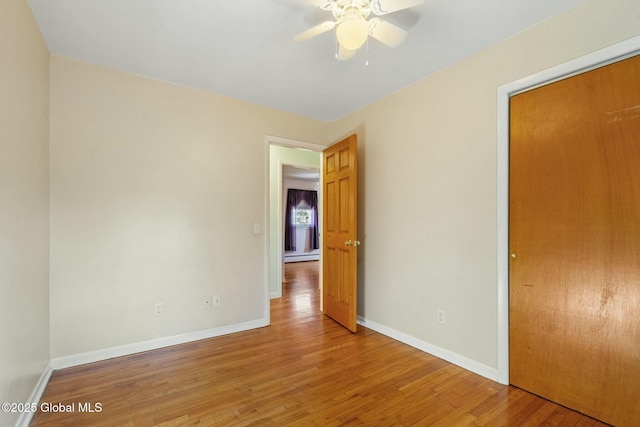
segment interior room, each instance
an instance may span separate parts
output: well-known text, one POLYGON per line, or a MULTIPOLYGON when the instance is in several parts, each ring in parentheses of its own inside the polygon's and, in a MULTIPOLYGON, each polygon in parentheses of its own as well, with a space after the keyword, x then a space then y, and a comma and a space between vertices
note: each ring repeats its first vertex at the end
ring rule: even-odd
POLYGON ((285 247, 284 263, 294 262, 315 261, 320 260, 319 211, 318 199, 319 181, 319 169, 305 169, 292 166, 284 166, 283 174, 284 180, 283 195, 288 195, 283 200, 283 205, 285 221, 284 243, 285 247))
MULTIPOLYGON (((500 89, 596 54, 603 62, 640 51, 640 3, 636 0, 568 0, 561 2, 526 1, 526 10, 504 0, 486 2, 484 13, 497 21, 476 20, 479 2, 428 0, 394 21, 391 13, 387 20, 407 30, 406 40, 394 49, 372 40, 350 59, 338 61, 334 33, 297 43, 293 37, 322 21, 323 10, 289 1, 194 2, 196 19, 175 3, 157 21, 149 19, 163 6, 144 0, 133 15, 123 5, 97 0, 5 0, 0 7, 0 275, 0 402, 38 402, 53 371, 184 343, 269 327, 271 301, 281 298, 282 263, 272 261, 285 258, 284 228, 286 208, 284 164, 308 171, 309 161, 272 160, 272 147, 321 150, 355 133, 358 137, 358 238, 362 243, 357 252, 358 326, 407 344, 496 383, 509 384, 507 267, 511 255, 503 237, 508 226, 503 144, 501 140, 500 89), (262 29, 246 37, 230 25, 222 37, 208 18, 224 26, 258 2, 256 14, 245 12, 243 28, 262 29), (188 63, 189 52, 208 40, 217 52, 188 63), (438 38, 455 21, 459 32, 438 38), (279 204, 274 204, 273 184, 279 180, 279 204), (191 27, 188 41, 179 38, 183 26, 191 27), (250 48, 236 51, 235 38, 250 48), (118 27, 100 27, 106 22, 120 22, 118 27), (492 33, 498 21, 503 33, 492 33)), ((0 425, 28 425, 32 413, 2 411, 0 425)), ((626 305, 604 290, 595 297, 598 303, 622 311, 626 305)), ((640 344, 636 334, 624 348, 638 361, 640 344)), ((627 416, 640 416, 640 406, 619 408, 627 416)), ((633 124, 635 109, 614 117, 633 124)), ((637 265, 626 270, 630 283, 639 278, 637 265)), ((640 332, 638 317, 625 324, 640 332)), ((301 252, 314 252, 313 244, 305 244, 301 252)), ((627 301, 640 302, 638 290, 627 301)))

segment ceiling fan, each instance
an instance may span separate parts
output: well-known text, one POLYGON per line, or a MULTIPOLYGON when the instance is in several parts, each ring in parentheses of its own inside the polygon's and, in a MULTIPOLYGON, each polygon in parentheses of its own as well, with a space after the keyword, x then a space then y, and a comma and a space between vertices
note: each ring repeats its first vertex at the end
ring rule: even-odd
POLYGON ((396 47, 404 41, 407 31, 378 17, 422 4, 425 0, 307 0, 307 2, 324 10, 332 13, 334 20, 325 21, 295 36, 295 41, 305 41, 336 28, 337 51, 336 58, 342 61, 350 59, 354 56, 357 50, 364 45, 369 36, 390 47, 396 47))

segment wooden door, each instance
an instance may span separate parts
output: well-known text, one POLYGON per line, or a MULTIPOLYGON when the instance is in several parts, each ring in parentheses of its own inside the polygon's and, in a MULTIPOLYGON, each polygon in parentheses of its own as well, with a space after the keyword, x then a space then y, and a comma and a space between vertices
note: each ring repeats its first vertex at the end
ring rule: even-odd
POLYGON ((510 383, 616 426, 640 426, 640 55, 514 96, 511 100, 510 137, 510 383))
POLYGON ((322 248, 323 264, 323 312, 351 331, 356 333, 357 299, 357 248, 359 244, 357 233, 357 136, 353 135, 324 150, 323 155, 323 238, 322 248))

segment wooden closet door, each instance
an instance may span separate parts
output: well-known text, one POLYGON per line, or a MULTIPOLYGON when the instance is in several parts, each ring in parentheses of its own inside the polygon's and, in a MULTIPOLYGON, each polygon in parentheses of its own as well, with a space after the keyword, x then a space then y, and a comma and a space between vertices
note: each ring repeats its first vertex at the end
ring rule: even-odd
POLYGON ((616 426, 640 426, 640 55, 514 96, 510 103, 510 360, 510 380, 512 384, 616 426))

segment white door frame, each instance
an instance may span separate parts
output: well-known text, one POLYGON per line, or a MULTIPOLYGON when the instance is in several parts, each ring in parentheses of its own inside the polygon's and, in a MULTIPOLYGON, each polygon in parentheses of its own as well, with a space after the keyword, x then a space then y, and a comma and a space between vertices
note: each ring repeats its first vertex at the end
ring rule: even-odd
POLYGON ((508 276, 509 266, 509 237, 508 233, 509 217, 509 98, 513 95, 585 72, 635 55, 640 54, 640 35, 557 66, 507 84, 498 88, 498 108, 497 117, 498 121, 497 170, 497 217, 498 227, 497 234, 498 322, 498 382, 509 385, 509 280, 508 276))
MULTIPOLYGON (((272 269, 275 264, 275 279, 280 297, 282 292, 282 262, 273 263, 273 260, 283 260, 283 232, 282 228, 283 214, 282 206, 277 206, 275 226, 272 230, 272 222, 270 204, 271 193, 270 184, 271 171, 270 166, 271 161, 270 146, 275 145, 292 148, 299 148, 321 153, 326 147, 321 145, 285 138, 267 135, 265 136, 266 168, 266 176, 265 180, 266 190, 265 204, 266 228, 265 251, 267 255, 265 263, 265 317, 267 320, 267 324, 270 324, 270 309, 272 269), (270 242, 272 238, 277 240, 276 250, 272 252, 270 242)), ((282 201, 283 166, 285 165, 279 162, 276 173, 278 200, 282 201)), ((321 209, 322 201, 321 184, 318 193, 318 209, 321 209)), ((319 229, 322 230, 322 222, 321 215, 319 215, 319 229)), ((320 261, 322 261, 322 253, 320 253, 320 261)), ((292 166, 305 166, 297 164, 292 166)), ((320 176, 322 176, 322 170, 320 170, 320 176)), ((322 279, 320 275, 320 284, 322 279)))

